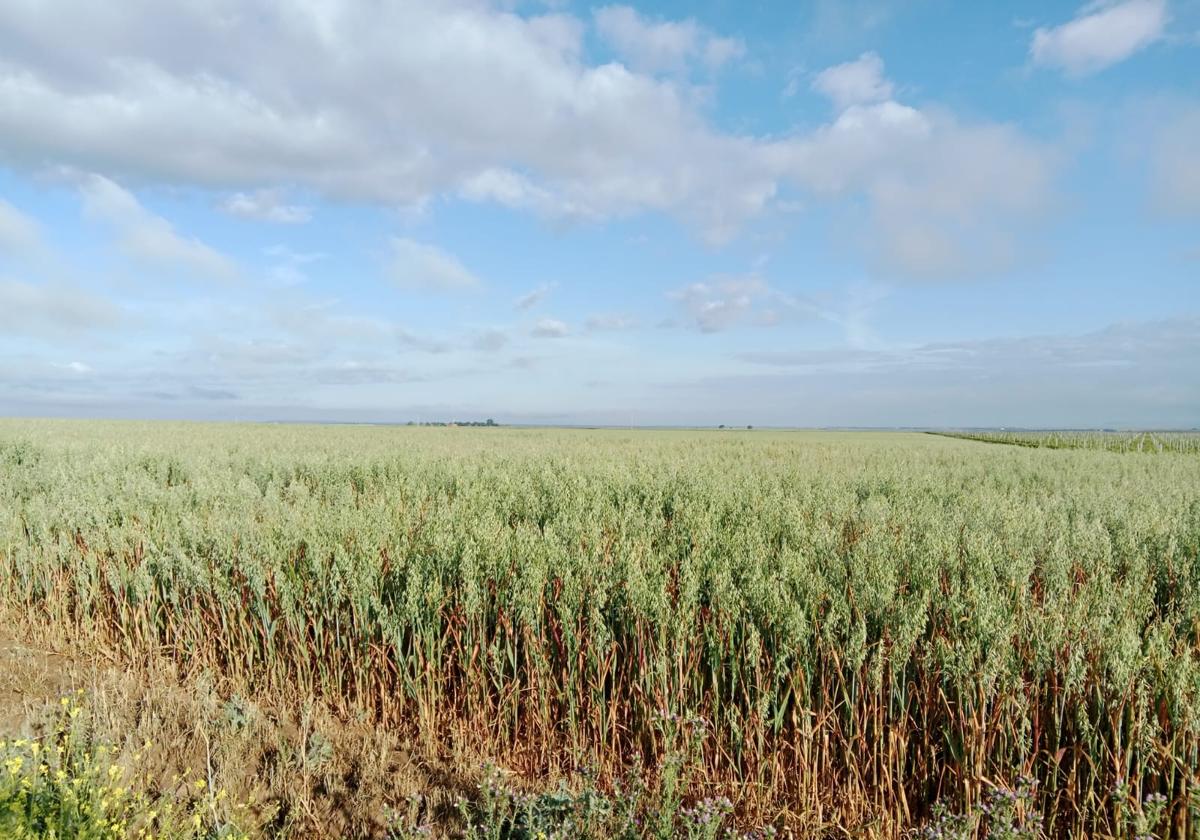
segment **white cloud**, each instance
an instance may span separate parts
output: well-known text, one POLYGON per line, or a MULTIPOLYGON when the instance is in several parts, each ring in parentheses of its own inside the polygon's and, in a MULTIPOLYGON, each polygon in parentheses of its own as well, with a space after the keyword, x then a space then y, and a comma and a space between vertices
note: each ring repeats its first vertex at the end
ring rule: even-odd
POLYGON ((429 336, 415 333, 403 328, 397 328, 394 333, 401 347, 426 353, 437 354, 449 352, 452 348, 451 342, 429 336))
POLYGON ((517 298, 514 302, 514 307, 519 310, 528 310, 539 304, 555 288, 555 284, 551 283, 544 283, 529 292, 517 298))
POLYGON ((204 334, 196 337, 195 358, 185 357, 179 360, 186 365, 199 360, 214 366, 219 370, 240 376, 261 376, 265 369, 285 368, 302 365, 317 360, 326 354, 326 349, 322 344, 304 340, 299 336, 292 338, 260 338, 232 339, 219 335, 204 334))
POLYGON ((780 95, 782 99, 788 99, 799 93, 803 79, 807 74, 802 66, 797 66, 788 71, 787 77, 787 81, 780 95))
POLYGON ((32 219, 2 199, 0 199, 0 256, 10 253, 23 253, 37 249, 41 242, 41 233, 39 225, 32 219))
POLYGON ((964 124, 945 111, 909 107, 891 98, 895 87, 886 79, 882 60, 875 53, 864 53, 858 60, 824 70, 813 82, 813 88, 828 96, 841 111, 834 121, 795 141, 783 153, 788 159, 787 170, 797 182, 817 193, 835 197, 866 195, 869 214, 860 231, 850 233, 873 257, 878 268, 887 273, 920 278, 955 279, 1009 268, 1018 258, 1020 235, 1052 205, 1053 153, 1011 127, 994 124, 964 124))
POLYGON ((334 365, 314 368, 306 373, 317 384, 328 385, 399 384, 420 381, 421 377, 406 368, 351 360, 334 365))
POLYGON ((314 345, 329 347, 356 342, 378 344, 387 340, 393 334, 393 326, 386 321, 376 318, 343 314, 336 311, 336 301, 310 301, 301 297, 290 299, 279 299, 277 295, 275 300, 266 307, 265 314, 269 323, 296 338, 302 339, 314 345))
POLYGON ((113 328, 121 324, 125 317, 123 312, 113 304, 77 288, 58 285, 43 285, 0 279, 0 329, 7 333, 38 336, 55 335, 72 335, 93 330, 113 328))
POLYGON ((390 244, 389 275, 395 283, 405 289, 448 292, 468 290, 479 287, 482 283, 457 258, 433 245, 401 237, 392 237, 390 244))
POLYGON ((895 86, 883 76, 884 66, 882 59, 875 52, 865 52, 856 60, 827 68, 816 76, 812 84, 813 89, 829 98, 839 110, 858 104, 878 102, 891 99, 895 86))
POLYGON ((508 342, 509 338, 506 332, 497 328, 490 328, 478 332, 474 337, 472 341, 472 348, 477 351, 491 353, 499 350, 505 346, 508 342))
POLYGON ((593 220, 603 218, 603 212, 575 203, 572 199, 537 184, 528 176, 508 168, 496 166, 484 169, 464 178, 457 193, 466 200, 477 202, 493 202, 514 209, 530 210, 547 218, 593 220))
POLYGON ((793 310, 797 307, 794 301, 776 291, 755 274, 741 277, 718 277, 705 282, 697 282, 669 293, 667 297, 677 302, 684 312, 690 325, 705 333, 712 333, 742 325, 771 326, 778 323, 782 309, 793 310))
POLYGON ((1200 215, 1200 102, 1167 102, 1146 109, 1138 116, 1139 124, 1137 144, 1145 154, 1149 166, 1151 197, 1156 208, 1164 212, 1180 216, 1200 215))
POLYGON ((708 36, 705 40, 703 52, 703 60, 708 67, 714 69, 719 68, 729 62, 742 58, 746 52, 744 43, 739 39, 735 38, 708 36))
MULTIPOLYGON (((317 300, 289 291, 286 297, 273 301, 265 310, 266 322, 286 335, 275 344, 289 346, 302 342, 310 351, 320 354, 334 354, 340 350, 372 351, 387 354, 394 348, 401 352, 410 351, 439 356, 485 345, 490 349, 499 349, 508 338, 501 330, 492 330, 459 336, 431 334, 407 328, 384 318, 343 313, 341 302, 335 299, 317 300)), ((247 329, 259 326, 247 324, 247 329)))
POLYGON ((1168 18, 1166 0, 1124 0, 1124 2, 1094 2, 1084 7, 1077 17, 1067 23, 1053 27, 1040 27, 1035 31, 1030 47, 1030 55, 1035 64, 1058 67, 1073 75, 1093 73, 1124 60, 1162 37, 1168 18))
MULTIPOLYGON (((370 9, 348 1, 300 8, 275 0, 183 7, 141 1, 97 10, 82 0, 69 0, 53 9, 37 4, 0 6, 0 54, 10 58, 0 66, 0 160, 20 169, 63 164, 120 178, 244 191, 269 186, 298 187, 327 198, 409 205, 453 191, 577 218, 602 218, 647 210, 669 211, 706 229, 728 226, 727 216, 759 212, 771 194, 769 176, 746 171, 748 143, 712 132, 697 114, 691 90, 612 64, 590 66, 584 62, 581 21, 561 14, 526 17, 469 0, 432 4, 412 0, 370 9), (188 31, 186 51, 161 36, 163 32, 188 31)), ((714 62, 730 52, 718 41, 704 42, 705 55, 714 62)))
POLYGON ((739 39, 718 37, 691 19, 680 21, 651 21, 631 7, 623 5, 601 7, 593 12, 597 30, 601 37, 636 69, 648 72, 668 72, 681 73, 693 62, 699 62, 711 69, 716 69, 745 54, 745 46, 739 39))
POLYGON ((857 238, 884 271, 917 278, 955 278, 1009 267, 1016 258, 1020 236, 1053 206, 1054 150, 1025 137, 1013 127, 1000 124, 966 124, 944 111, 915 109, 890 100, 875 105, 851 105, 835 121, 778 149, 782 167, 795 182, 817 194, 831 197, 866 196, 870 216, 857 238))
POLYGON ((587 317, 585 324, 587 329, 593 331, 615 331, 627 329, 636 326, 636 319, 629 315, 621 313, 600 313, 587 317))
MULTIPOLYGON (((27 170, 58 164, 149 182, 246 192, 267 188, 299 189, 325 199, 417 206, 441 194, 492 202, 558 219, 602 220, 647 212, 664 212, 697 228, 710 243, 726 242, 771 207, 788 185, 836 201, 867 202, 870 216, 861 235, 866 246, 898 272, 952 274, 979 252, 988 265, 1011 246, 1017 227, 1002 195, 1026 189, 1025 206, 1045 206, 1049 153, 1013 128, 989 123, 964 124, 947 114, 910 108, 890 99, 852 104, 829 126, 766 137, 722 132, 710 124, 699 91, 679 77, 662 78, 615 63, 592 65, 586 60, 581 20, 563 13, 526 17, 471 0, 424 3, 411 0, 369 8, 344 0, 298 7, 275 0, 184 6, 139 0, 97 7, 79 0, 55 4, 0 4, 0 164, 27 170), (931 212, 925 188, 966 208, 969 224, 942 225, 948 214, 931 212), (898 229, 907 214, 917 219, 930 244, 909 253, 899 245, 919 240, 898 229), (187 30, 188 49, 160 34, 187 30), (951 150, 946 167, 937 158, 951 150)), ((596 13, 610 34, 645 52, 651 65, 718 63, 741 50, 691 22, 648 21, 622 6, 596 13)), ((890 92, 881 70, 865 84, 832 86, 843 99, 876 99, 890 92)))
POLYGON ((237 192, 225 200, 221 205, 224 211, 237 217, 286 224, 301 224, 310 221, 312 214, 311 208, 305 206, 286 203, 280 191, 276 189, 260 189, 253 192, 237 192))
POLYGON ((129 257, 152 266, 186 270, 202 276, 227 279, 236 273, 233 262, 200 240, 179 235, 167 220, 145 209, 134 195, 106 177, 94 174, 85 177, 79 188, 87 217, 112 225, 119 233, 119 246, 129 257))
POLYGON ((301 285, 307 281, 308 277, 305 267, 324 259, 327 255, 321 252, 297 252, 283 245, 274 245, 263 250, 264 255, 273 258, 274 262, 269 268, 268 275, 275 285, 284 287, 301 285))
POLYGON ((1154 322, 1127 322, 1112 324, 1100 330, 1079 335, 1039 335, 940 342, 871 350, 851 347, 793 351, 748 352, 735 355, 738 360, 756 365, 803 369, 812 372, 848 372, 909 374, 939 371, 1020 377, 1082 369, 1133 369, 1158 366, 1187 368, 1200 351, 1200 317, 1186 316, 1154 322))
POLYGON ((569 335, 569 328, 567 324, 560 320, 549 318, 543 318, 538 321, 530 332, 530 335, 537 338, 560 338, 569 335))
POLYGON ((736 359, 759 367, 757 372, 679 383, 673 390, 673 406, 686 406, 687 417, 712 416, 716 422, 728 422, 730 407, 758 406, 754 421, 804 425, 1096 427, 1154 428, 1194 426, 1200 406, 1200 319, 1193 315, 1166 320, 1118 323, 1090 333, 1022 336, 955 341, 880 350, 844 348, 743 353, 736 359))

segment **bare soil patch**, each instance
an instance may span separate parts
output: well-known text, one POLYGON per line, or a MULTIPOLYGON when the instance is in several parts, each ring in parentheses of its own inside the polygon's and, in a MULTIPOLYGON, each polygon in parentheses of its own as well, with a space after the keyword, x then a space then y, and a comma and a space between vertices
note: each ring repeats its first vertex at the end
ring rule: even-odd
POLYGON ((467 789, 464 775, 450 769, 452 764, 419 759, 402 736, 369 725, 344 721, 314 703, 297 710, 238 695, 204 675, 183 675, 163 656, 132 667, 116 667, 99 654, 91 656, 55 650, 51 643, 27 635, 39 628, 20 619, 6 621, 0 615, 0 738, 38 736, 58 711, 61 696, 81 689, 91 737, 125 755, 138 754, 141 769, 148 772, 154 793, 169 795, 180 779, 206 778, 215 790, 227 790, 229 802, 248 803, 255 835, 299 837, 383 837, 390 809, 406 809, 408 797, 421 794, 430 810, 452 814, 454 800, 467 789))

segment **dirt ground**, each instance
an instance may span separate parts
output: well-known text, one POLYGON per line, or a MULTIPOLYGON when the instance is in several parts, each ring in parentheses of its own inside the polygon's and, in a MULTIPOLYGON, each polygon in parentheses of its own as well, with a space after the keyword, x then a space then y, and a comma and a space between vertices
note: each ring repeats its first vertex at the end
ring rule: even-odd
POLYGON ((453 803, 467 788, 465 777, 448 769, 453 763, 416 758, 402 736, 367 725, 346 723, 315 705, 288 709, 234 694, 203 676, 184 679, 165 658, 121 668, 99 656, 88 657, 62 651, 34 638, 22 621, 0 619, 0 736, 32 737, 57 709, 61 696, 82 688, 88 728, 96 742, 108 744, 120 754, 140 753, 158 794, 170 796, 172 779, 205 777, 214 789, 226 789, 231 802, 252 803, 253 835, 271 837, 384 837, 391 810, 408 811, 411 797, 421 794, 423 812, 453 812, 453 803))
POLYGON ((0 735, 28 735, 41 710, 62 695, 81 686, 82 680, 78 665, 66 655, 42 648, 23 641, 14 633, 11 625, 0 624, 0 735))

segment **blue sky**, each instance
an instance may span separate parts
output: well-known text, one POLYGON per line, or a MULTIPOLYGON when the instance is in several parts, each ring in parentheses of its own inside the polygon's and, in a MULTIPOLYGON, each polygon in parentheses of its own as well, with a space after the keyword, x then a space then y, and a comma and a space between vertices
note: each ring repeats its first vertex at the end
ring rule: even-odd
POLYGON ((438 3, 250 2, 94 4, 16 0, 0 7, 0 414, 393 421, 459 418, 548 423, 948 426, 976 425, 1189 427, 1200 422, 1200 0, 968 3, 947 0, 597 4, 447 0, 438 3))

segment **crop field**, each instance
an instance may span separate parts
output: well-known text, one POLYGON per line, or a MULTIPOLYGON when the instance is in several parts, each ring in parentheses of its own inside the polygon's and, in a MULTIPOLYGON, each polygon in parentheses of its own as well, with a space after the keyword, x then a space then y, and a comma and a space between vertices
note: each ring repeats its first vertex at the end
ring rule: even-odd
POLYGON ((1119 452, 1154 453, 1181 453, 1200 454, 1200 432, 1148 432, 1048 431, 971 431, 967 432, 937 432, 943 435, 984 442, 1006 444, 1038 448, 1063 449, 1082 449, 1119 452))
MULTIPOLYGON (((339 830, 347 836, 432 833, 493 837, 572 837, 865 836, 1200 836, 1200 462, 1194 445, 1009 447, 931 434, 336 427, 0 420, 0 610, 12 631, 62 654, 149 676, 166 661, 177 684, 211 692, 208 712, 247 734, 252 711, 392 738, 442 793, 389 788, 391 765, 359 763, 338 784, 382 790, 374 818, 344 807, 339 830)), ((314 835, 303 809, 280 794, 216 796, 221 779, 246 769, 209 735, 192 770, 209 799, 178 806, 211 836, 314 835)), ((337 763, 337 735, 315 739, 301 723, 299 757, 249 769, 266 786, 289 774, 327 792, 333 781, 312 782, 337 763)), ((139 704, 136 728, 169 717, 139 704)), ((116 755, 132 756, 118 729, 107 734, 116 755)), ((170 795, 170 784, 150 782, 145 797, 170 795)), ((135 714, 112 700, 107 720, 135 714)), ((69 703, 101 703, 97 687, 69 703)))

